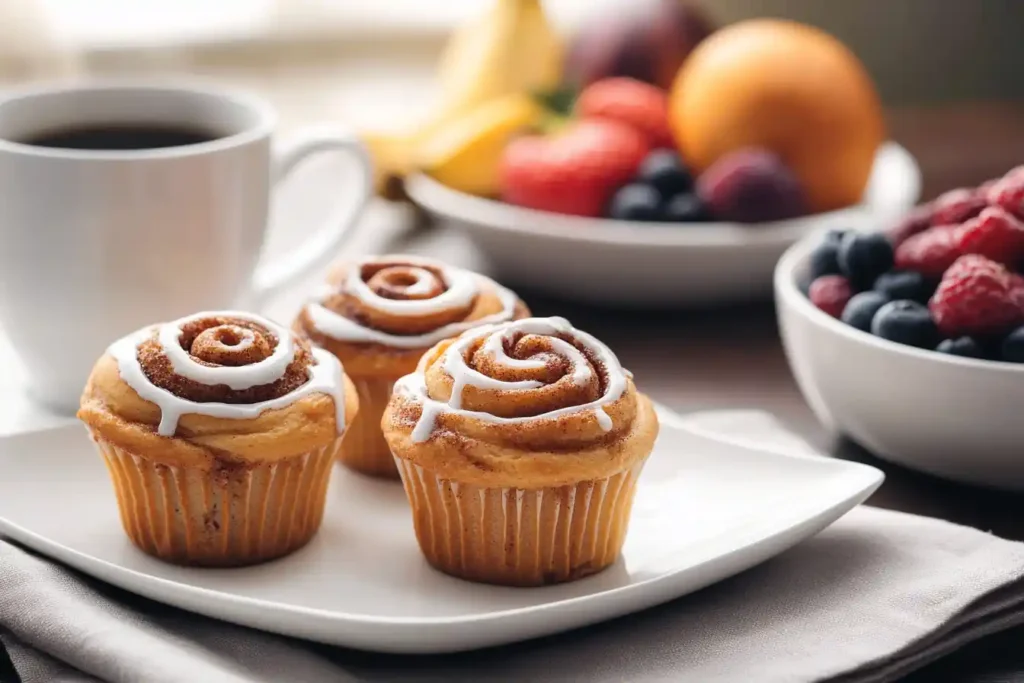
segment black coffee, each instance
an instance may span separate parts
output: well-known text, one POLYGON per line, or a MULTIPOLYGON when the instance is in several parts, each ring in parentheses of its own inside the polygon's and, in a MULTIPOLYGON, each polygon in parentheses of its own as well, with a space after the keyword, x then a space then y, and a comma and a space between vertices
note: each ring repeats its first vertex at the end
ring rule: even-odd
POLYGON ((84 150, 140 150, 186 146, 211 141, 222 136, 206 131, 185 127, 137 124, 106 124, 108 125, 84 126, 44 132, 20 141, 25 144, 42 147, 84 150))

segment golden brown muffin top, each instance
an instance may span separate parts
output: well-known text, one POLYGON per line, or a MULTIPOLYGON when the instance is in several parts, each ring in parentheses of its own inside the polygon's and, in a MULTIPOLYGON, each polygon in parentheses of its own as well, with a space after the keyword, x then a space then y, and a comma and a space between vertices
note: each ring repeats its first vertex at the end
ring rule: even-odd
POLYGON ((272 460, 297 455, 334 442, 357 411, 357 398, 337 360, 324 351, 315 350, 288 330, 258 316, 235 312, 197 314, 174 322, 145 328, 114 343, 95 366, 84 390, 78 415, 94 434, 136 454, 172 464, 208 464, 213 459, 249 462, 272 460))
POLYGON ((412 371, 422 354, 437 342, 454 337, 475 326, 503 322, 528 316, 530 312, 514 293, 481 275, 432 260, 413 256, 389 255, 340 264, 333 269, 326 285, 300 313, 293 328, 337 356, 353 377, 399 377, 412 371))
POLYGON ((540 488, 608 477, 642 461, 652 450, 658 427, 653 407, 648 399, 637 391, 630 375, 606 345, 559 318, 533 318, 468 331, 455 340, 443 341, 427 352, 415 372, 399 380, 381 425, 395 455, 413 462, 444 478, 485 486, 540 488))

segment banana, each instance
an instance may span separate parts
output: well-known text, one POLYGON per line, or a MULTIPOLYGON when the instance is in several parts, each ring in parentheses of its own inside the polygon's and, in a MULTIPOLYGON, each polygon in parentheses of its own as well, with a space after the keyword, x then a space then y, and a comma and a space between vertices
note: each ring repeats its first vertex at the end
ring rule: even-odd
POLYGON ((451 135, 450 131, 483 104, 501 97, 552 89, 559 84, 562 74, 563 44, 545 14, 540 0, 494 0, 494 4, 484 15, 459 27, 447 43, 439 61, 438 74, 440 93, 439 104, 423 118, 407 129, 396 133, 366 133, 362 136, 375 162, 378 192, 385 194, 414 167, 422 155, 417 150, 437 135, 451 135))
POLYGON ((488 13, 460 28, 450 41, 441 58, 439 69, 441 105, 434 117, 447 121, 490 99, 508 94, 553 89, 559 84, 562 74, 562 42, 545 16, 540 0, 497 0, 488 13))
POLYGON ((439 128, 418 149, 414 165, 445 185, 462 192, 480 196, 496 196, 499 192, 499 168, 501 156, 509 139, 518 132, 538 126, 544 114, 544 109, 529 95, 519 93, 489 100, 463 116, 439 128))
POLYGON ((397 201, 405 198, 401 180, 413 169, 413 155, 419 144, 418 136, 413 132, 389 132, 363 131, 359 136, 368 151, 373 163, 373 183, 376 194, 388 200, 397 201))

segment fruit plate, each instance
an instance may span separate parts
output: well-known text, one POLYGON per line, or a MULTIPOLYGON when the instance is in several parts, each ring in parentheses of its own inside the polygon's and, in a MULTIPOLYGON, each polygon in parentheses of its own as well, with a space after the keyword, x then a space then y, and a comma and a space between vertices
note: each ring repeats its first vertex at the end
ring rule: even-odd
POLYGON ((104 581, 152 599, 239 624, 316 641, 378 651, 401 653, 450 652, 503 644, 571 629, 639 610, 679 597, 756 565, 822 530, 870 495, 884 479, 880 471, 864 465, 808 455, 783 455, 727 443, 687 429, 676 415, 661 410, 663 426, 655 450, 640 479, 629 535, 619 561, 604 572, 572 583, 533 589, 509 588, 468 583, 431 570, 418 552, 404 495, 399 484, 373 480, 338 469, 333 477, 323 527, 310 544, 287 558, 251 568, 220 570, 177 567, 154 560, 132 547, 121 530, 105 468, 79 425, 0 438, 0 534, 104 581))
POLYGON ((635 222, 567 216, 527 209, 455 191, 420 173, 406 179, 408 196, 434 216, 463 230, 481 249, 494 267, 494 274, 509 285, 523 285, 565 298, 586 302, 638 306, 661 305, 709 306, 770 297, 774 264, 787 248, 809 232, 833 228, 876 229, 913 206, 920 195, 921 174, 914 158, 900 145, 890 142, 880 147, 862 204, 841 210, 772 223, 745 225, 726 223, 680 224, 635 222))

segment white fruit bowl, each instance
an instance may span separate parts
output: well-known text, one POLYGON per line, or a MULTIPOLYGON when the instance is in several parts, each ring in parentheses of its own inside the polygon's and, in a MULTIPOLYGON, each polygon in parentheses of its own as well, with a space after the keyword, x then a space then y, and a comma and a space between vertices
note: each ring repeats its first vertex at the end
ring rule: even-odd
POLYGON ((1024 423, 1019 414, 1024 401, 1024 366, 955 357, 890 342, 850 327, 815 308, 798 287, 806 274, 810 254, 820 239, 812 235, 790 248, 779 261, 774 277, 775 297, 780 330, 789 363, 803 395, 822 423, 848 436, 883 459, 951 480, 1013 490, 1024 490, 1024 423))
POLYGON ((406 189, 412 199, 437 218, 463 230, 488 257, 497 277, 511 285, 525 285, 563 298, 592 303, 642 306, 661 305, 708 306, 769 297, 773 267, 784 250, 808 233, 831 228, 868 229, 903 213, 917 201, 920 191, 920 172, 914 158, 903 148, 891 141, 880 148, 862 204, 840 210, 779 222, 750 225, 723 223, 686 224, 646 223, 577 217, 531 210, 458 192, 420 174, 407 178, 406 189))

